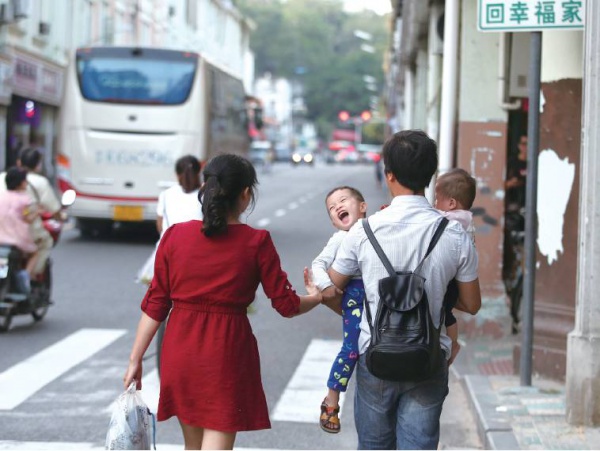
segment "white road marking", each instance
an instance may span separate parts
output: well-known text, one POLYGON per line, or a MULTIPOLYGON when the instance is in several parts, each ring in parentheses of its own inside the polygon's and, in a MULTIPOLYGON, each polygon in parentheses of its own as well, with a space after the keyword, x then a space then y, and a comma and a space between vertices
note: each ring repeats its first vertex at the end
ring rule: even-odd
POLYGON ((274 214, 276 217, 280 217, 285 216, 287 212, 286 211, 285 209, 277 209, 274 214))
MULTIPOLYGON (((39 450, 55 451, 66 450, 80 450, 84 449, 89 450, 103 450, 105 449, 104 445, 99 445, 94 443, 82 442, 50 442, 22 441, 0 440, 0 450, 22 451, 39 450)), ((183 444, 166 444, 156 443, 156 449, 161 451, 166 450, 183 450, 183 444)), ((247 451, 275 451, 273 450, 254 448, 244 448, 234 447, 234 450, 247 451)))
MULTIPOLYGON (((333 362, 341 347, 341 341, 313 339, 309 345, 301 361, 274 409, 272 416, 273 421, 288 421, 308 423, 317 423, 319 418, 320 406, 327 392, 327 381, 333 362)), ((340 416, 343 409, 344 395, 340 399, 340 416)))
POLYGON ((48 347, 31 357, 17 364, 0 374, 0 385, 2 392, 0 399, 0 410, 11 410, 18 406, 43 387, 113 342, 125 334, 127 330, 107 329, 82 329, 48 347))
POLYGON ((266 218, 262 218, 264 219, 260 219, 257 223, 257 226, 260 227, 265 227, 271 223, 270 219, 266 218))
POLYGON ((292 210, 297 209, 299 206, 300 205, 296 202, 291 202, 288 206, 289 209, 292 210))

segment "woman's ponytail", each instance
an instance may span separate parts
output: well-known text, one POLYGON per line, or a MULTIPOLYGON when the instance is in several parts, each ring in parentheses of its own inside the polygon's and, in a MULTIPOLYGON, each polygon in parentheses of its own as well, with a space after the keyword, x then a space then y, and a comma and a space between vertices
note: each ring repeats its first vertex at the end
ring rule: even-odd
POLYGON ((237 213, 238 203, 241 194, 246 188, 250 189, 252 200, 254 200, 254 189, 257 183, 256 171, 249 161, 237 155, 231 154, 222 154, 211 159, 207 164, 203 172, 204 183, 201 188, 198 197, 202 204, 203 222, 202 232, 208 237, 225 233, 227 229, 227 220, 231 214, 237 213))

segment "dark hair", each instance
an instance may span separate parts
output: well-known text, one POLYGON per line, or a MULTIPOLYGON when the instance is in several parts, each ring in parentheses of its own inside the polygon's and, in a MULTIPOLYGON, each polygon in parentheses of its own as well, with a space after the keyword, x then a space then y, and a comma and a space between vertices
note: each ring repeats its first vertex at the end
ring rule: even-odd
POLYGON ((437 144, 426 133, 421 130, 405 130, 396 133, 385 142, 382 152, 385 173, 392 173, 398 182, 403 186, 415 192, 419 192, 425 189, 429 184, 437 169, 438 162, 437 153, 437 144))
POLYGON ((461 204, 463 208, 469 210, 472 206, 476 196, 476 180, 465 170, 458 168, 454 168, 438 177, 436 183, 436 189, 445 197, 454 199, 461 204))
POLYGON ((7 170, 6 174, 5 179, 6 186, 8 190, 13 191, 17 189, 26 179, 27 171, 21 168, 17 167, 12 167, 7 170))
POLYGON ((327 194, 325 198, 325 202, 327 202, 327 199, 334 193, 341 190, 348 190, 351 194, 351 196, 358 200, 360 202, 365 202, 365 201, 364 197, 360 191, 352 187, 348 186, 339 186, 334 188, 327 194))
POLYGON ((21 151, 19 158, 21 165, 28 170, 33 170, 37 167, 41 160, 42 156, 41 152, 37 149, 33 148, 26 148, 21 151))
POLYGON ((254 189, 258 182, 255 169, 249 160, 234 154, 223 154, 210 159, 203 171, 204 182, 198 196, 202 204, 203 222, 202 232, 207 236, 225 233, 227 229, 227 216, 236 209, 239 198, 244 189, 249 188, 253 204, 255 197, 254 189))
POLYGON ((199 160, 192 155, 187 155, 179 158, 176 162, 175 167, 175 171, 178 176, 180 185, 181 185, 185 193, 189 193, 199 188, 200 186, 200 172, 201 168, 199 160))

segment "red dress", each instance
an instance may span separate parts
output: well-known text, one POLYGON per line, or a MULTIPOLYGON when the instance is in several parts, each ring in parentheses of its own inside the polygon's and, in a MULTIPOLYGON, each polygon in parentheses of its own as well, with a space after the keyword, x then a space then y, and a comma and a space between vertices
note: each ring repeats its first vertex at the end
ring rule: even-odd
POLYGON ((226 234, 207 238, 201 231, 202 221, 192 221, 172 226, 166 231, 157 250, 154 278, 141 306, 144 312, 157 321, 164 321, 172 307, 164 338, 161 359, 161 376, 159 404, 157 417, 160 422, 176 415, 184 424, 226 432, 257 430, 270 428, 267 406, 261 380, 258 347, 247 316, 247 307, 254 299, 259 282, 277 311, 284 317, 290 317, 299 312, 299 299, 281 268, 279 258, 268 231, 254 229, 244 224, 229 225, 226 234))

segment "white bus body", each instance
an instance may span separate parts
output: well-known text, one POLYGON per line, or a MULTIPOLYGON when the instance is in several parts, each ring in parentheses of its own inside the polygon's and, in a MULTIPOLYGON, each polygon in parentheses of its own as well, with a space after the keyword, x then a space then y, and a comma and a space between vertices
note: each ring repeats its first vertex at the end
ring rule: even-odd
POLYGON ((193 154, 203 162, 219 153, 231 152, 246 155, 249 144, 246 122, 244 91, 241 79, 217 68, 195 53, 156 49, 115 47, 78 48, 68 71, 59 128, 58 182, 61 190, 74 189, 78 196, 70 211, 82 229, 118 221, 153 221, 156 217, 156 203, 160 191, 176 183, 174 164, 181 155, 193 154))

